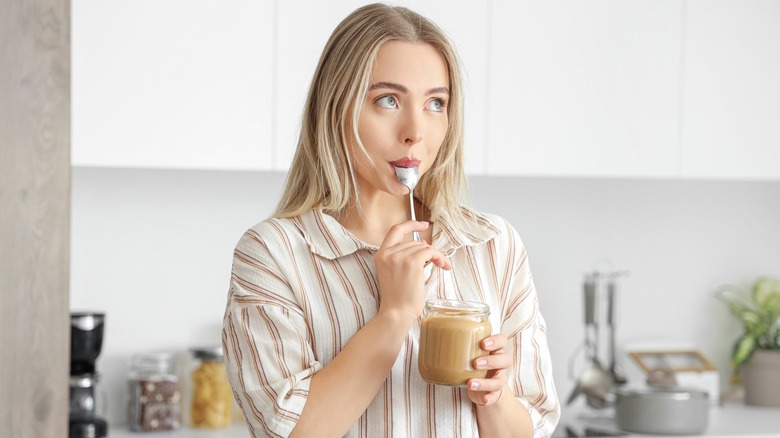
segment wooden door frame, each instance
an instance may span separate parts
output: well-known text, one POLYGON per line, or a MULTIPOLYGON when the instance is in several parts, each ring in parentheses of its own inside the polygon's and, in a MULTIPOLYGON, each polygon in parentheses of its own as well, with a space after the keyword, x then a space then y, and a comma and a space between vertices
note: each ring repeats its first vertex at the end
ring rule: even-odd
POLYGON ((0 437, 67 437, 68 385, 70 347, 69 300, 69 278, 71 175, 70 152, 70 0, 5 0, 0 3, 0 437))

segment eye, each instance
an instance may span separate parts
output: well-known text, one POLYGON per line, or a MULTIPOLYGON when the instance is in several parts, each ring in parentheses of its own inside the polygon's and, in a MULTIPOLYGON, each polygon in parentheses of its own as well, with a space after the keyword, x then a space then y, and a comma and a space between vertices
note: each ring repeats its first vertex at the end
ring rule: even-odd
POLYGON ((426 105, 426 109, 429 110, 437 112, 442 112, 446 107, 446 103, 445 99, 437 98, 432 100, 426 105))
POLYGON ((396 98, 392 95, 388 95, 377 98, 375 101, 375 104, 382 108, 393 109, 398 107, 396 98))

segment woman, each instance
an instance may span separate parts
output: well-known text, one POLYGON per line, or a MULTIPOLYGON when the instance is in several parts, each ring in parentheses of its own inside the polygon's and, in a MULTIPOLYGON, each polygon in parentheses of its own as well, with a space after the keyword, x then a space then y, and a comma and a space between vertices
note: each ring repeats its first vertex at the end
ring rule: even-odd
POLYGON ((356 10, 335 29, 322 54, 307 99, 299 142, 282 198, 273 217, 249 229, 237 244, 222 338, 230 381, 253 436, 311 437, 356 436, 524 437, 552 435, 559 416, 544 325, 522 242, 513 228, 500 217, 476 213, 459 205, 460 190, 464 187, 462 91, 456 53, 441 31, 428 20, 404 8, 374 4, 356 10), (481 344, 490 354, 476 360, 474 366, 489 371, 486 379, 470 379, 465 389, 430 384, 423 382, 416 367, 421 311, 427 298, 450 298, 484 302, 491 307, 490 321, 497 332, 481 344), (417 222, 409 220, 408 190, 395 176, 393 164, 417 165, 422 178, 414 191, 417 222), (412 232, 419 232, 422 241, 412 239, 412 232))

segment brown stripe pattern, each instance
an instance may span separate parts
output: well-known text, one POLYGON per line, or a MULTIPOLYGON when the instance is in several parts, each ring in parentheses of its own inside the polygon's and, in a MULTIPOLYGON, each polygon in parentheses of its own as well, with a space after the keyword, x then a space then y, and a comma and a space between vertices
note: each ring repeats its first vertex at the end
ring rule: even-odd
MULTIPOLYGON (((235 249, 222 337, 230 379, 238 404, 244 412, 252 437, 287 437, 298 420, 306 401, 311 376, 331 361, 361 327, 375 315, 381 302, 373 258, 376 248, 359 240, 329 215, 315 210, 295 218, 266 220, 245 232, 235 249)), ((510 388, 531 414, 536 437, 551 436, 561 412, 553 381, 544 320, 539 312, 538 299, 522 242, 514 229, 502 218, 466 211, 469 223, 458 227, 445 215, 433 223, 433 245, 450 256, 454 269, 445 272, 430 264, 424 270, 427 298, 459 299, 489 303, 494 331, 504 333, 509 339, 508 350, 513 358, 513 367, 508 371, 510 388)), ((417 371, 419 321, 411 327, 390 375, 346 437, 478 437, 476 412, 464 389, 425 384, 417 371)))

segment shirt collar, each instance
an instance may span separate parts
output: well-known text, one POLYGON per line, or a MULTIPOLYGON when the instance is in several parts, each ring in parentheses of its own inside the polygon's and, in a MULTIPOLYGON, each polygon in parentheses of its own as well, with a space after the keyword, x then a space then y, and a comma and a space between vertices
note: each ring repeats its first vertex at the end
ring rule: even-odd
MULTIPOLYGON (((369 244, 360 240, 344 227, 332 216, 319 209, 314 209, 299 216, 296 223, 311 251, 330 260, 349 255, 361 249, 370 250, 378 250, 377 246, 369 244)), ((498 235, 499 229, 488 217, 480 213, 461 207, 463 219, 460 224, 456 224, 446 212, 442 212, 437 220, 433 224, 433 246, 438 249, 448 257, 461 247, 479 245, 498 235)))

